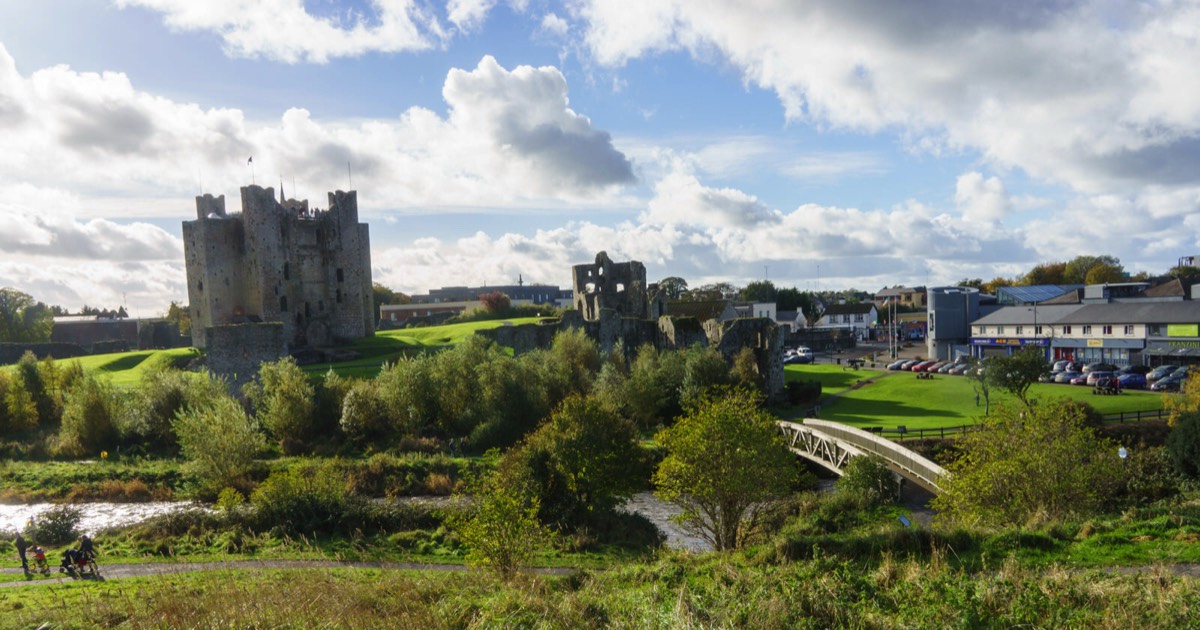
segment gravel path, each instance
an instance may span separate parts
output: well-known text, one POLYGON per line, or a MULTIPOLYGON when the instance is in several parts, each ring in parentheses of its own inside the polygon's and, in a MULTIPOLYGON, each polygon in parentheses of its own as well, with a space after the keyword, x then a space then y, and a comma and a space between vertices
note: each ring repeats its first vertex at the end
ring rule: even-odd
MULTIPOLYGON (((142 576, 168 575, 199 571, 214 571, 236 569, 330 569, 341 568, 422 571, 465 572, 474 570, 466 565, 391 562, 304 560, 245 560, 247 561, 125 564, 101 564, 99 580, 106 580, 142 576)), ((0 569, 0 583, 0 588, 9 588, 56 582, 73 582, 71 577, 56 572, 56 568, 52 567, 53 571, 49 577, 38 576, 24 577, 20 568, 0 569)), ((534 568, 529 571, 541 575, 567 575, 576 570, 568 567, 534 568)), ((88 582, 94 578, 84 578, 88 582)))

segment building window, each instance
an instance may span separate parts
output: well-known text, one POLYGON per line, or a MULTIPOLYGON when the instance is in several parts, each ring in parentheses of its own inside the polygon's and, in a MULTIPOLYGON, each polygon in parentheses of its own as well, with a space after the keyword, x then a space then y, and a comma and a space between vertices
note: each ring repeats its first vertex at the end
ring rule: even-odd
POLYGON ((1018 325, 1016 328, 1016 335, 1020 336, 1024 334, 1024 326, 1018 325))
POLYGON ((1112 326, 1110 325, 1104 325, 1102 328, 1102 334, 1105 335, 1112 335, 1112 326))
POLYGON ((1090 325, 1084 325, 1082 331, 1083 335, 1091 335, 1092 333, 1092 326, 1090 325))
POLYGON ((1005 328, 1003 325, 999 325, 996 329, 996 334, 1000 335, 1005 333, 1005 328))
POLYGON ((1070 325, 1064 325, 1062 328, 1062 332, 1064 335, 1068 335, 1072 334, 1072 326, 1070 325))
POLYGON ((1043 333, 1042 329, 1043 327, 1039 325, 1035 327, 1035 336, 1039 336, 1040 337, 1043 333))
POLYGON ((1132 325, 1125 325, 1124 328, 1124 334, 1127 336, 1133 336, 1134 334, 1134 326, 1132 325))
POLYGON ((860 312, 860 314, 855 314, 855 322, 862 322, 863 320, 863 316, 860 312))
POLYGON ((1148 336, 1162 336, 1161 324, 1150 324, 1148 327, 1148 336))

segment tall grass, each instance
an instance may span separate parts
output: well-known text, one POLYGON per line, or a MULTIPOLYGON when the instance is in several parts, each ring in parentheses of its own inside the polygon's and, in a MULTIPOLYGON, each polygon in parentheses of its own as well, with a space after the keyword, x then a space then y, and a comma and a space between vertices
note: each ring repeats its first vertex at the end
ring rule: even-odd
POLYGON ((237 627, 280 628, 320 627, 373 628, 595 627, 664 628, 996 627, 1193 628, 1200 620, 1200 583, 1156 568, 1137 574, 1029 569, 1011 562, 979 575, 952 570, 938 558, 924 562, 890 560, 869 568, 822 558, 780 566, 746 564, 728 556, 695 557, 666 555, 654 562, 627 565, 611 571, 575 573, 564 577, 532 577, 502 585, 484 574, 333 569, 285 569, 229 570, 25 589, 19 596, 0 599, 0 616, 13 627, 35 627, 45 622, 61 628, 108 627, 147 628, 237 627))

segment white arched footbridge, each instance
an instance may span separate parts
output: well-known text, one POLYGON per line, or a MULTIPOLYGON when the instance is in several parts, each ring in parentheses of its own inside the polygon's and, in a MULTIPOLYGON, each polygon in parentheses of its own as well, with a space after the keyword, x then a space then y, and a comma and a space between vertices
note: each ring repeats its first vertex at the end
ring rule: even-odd
POLYGON ((806 419, 801 422, 778 421, 778 424, 792 452, 842 475, 849 458, 857 456, 873 454, 881 456, 891 470, 928 491, 938 495, 942 491, 938 483, 947 475, 942 467, 926 458, 892 441, 854 427, 835 422, 813 419, 806 419))

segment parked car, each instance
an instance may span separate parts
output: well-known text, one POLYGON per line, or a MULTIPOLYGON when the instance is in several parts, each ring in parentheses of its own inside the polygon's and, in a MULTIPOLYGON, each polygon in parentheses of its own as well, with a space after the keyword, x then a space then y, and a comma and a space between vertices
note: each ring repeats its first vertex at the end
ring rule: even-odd
POLYGON ((887 370, 897 370, 901 369, 902 364, 903 364, 908 360, 904 359, 900 359, 893 362, 887 365, 887 370))
POLYGON ((799 363, 812 363, 814 359, 813 351, 808 346, 799 346, 795 349, 795 353, 799 358, 799 363))
POLYGON ((1145 389, 1148 385, 1146 378, 1143 374, 1135 373, 1128 373, 1124 374, 1119 374, 1117 378, 1120 388, 1125 389, 1145 389))
POLYGON ((950 374, 951 370, 963 364, 960 362, 948 362, 940 367, 937 371, 943 374, 950 374))
POLYGON ((1080 372, 1080 375, 1071 379, 1070 379, 1069 383, 1073 385, 1087 385, 1088 376, 1080 372))
POLYGON ((970 368, 970 363, 962 363, 953 367, 948 373, 952 375, 964 375, 970 368))
POLYGON ((937 362, 929 359, 925 361, 922 361, 912 366, 910 370, 914 372, 922 372, 930 366, 937 362))
POLYGON ((1087 374, 1086 383, 1089 386, 1094 386, 1098 381, 1110 379, 1114 376, 1114 371, 1092 371, 1087 374))
POLYGON ((1151 370, 1146 376, 1149 381, 1153 382, 1163 378, 1178 370, 1182 366, 1170 365, 1162 365, 1151 370))
POLYGON ((1055 374, 1066 371, 1080 371, 1080 365, 1073 361, 1069 360, 1059 360, 1054 363, 1050 371, 1055 374))
POLYGON ((933 364, 926 367, 923 371, 928 373, 937 372, 942 367, 949 362, 943 361, 938 361, 933 364))
POLYGON ((1083 376, 1082 372, 1076 371, 1065 371, 1057 374, 1054 379, 1054 383, 1059 383, 1070 384, 1073 379, 1083 376))
POLYGON ((901 364, 899 369, 902 371, 910 371, 913 366, 917 365, 920 361, 914 359, 910 359, 901 364))
POLYGON ((1095 371, 1114 372, 1119 368, 1112 364, 1099 362, 1085 365, 1081 371, 1086 374, 1095 371))
POLYGON ((1176 370, 1176 371, 1154 382, 1149 388, 1153 391, 1178 391, 1181 389, 1183 382, 1187 377, 1187 370, 1176 370))

